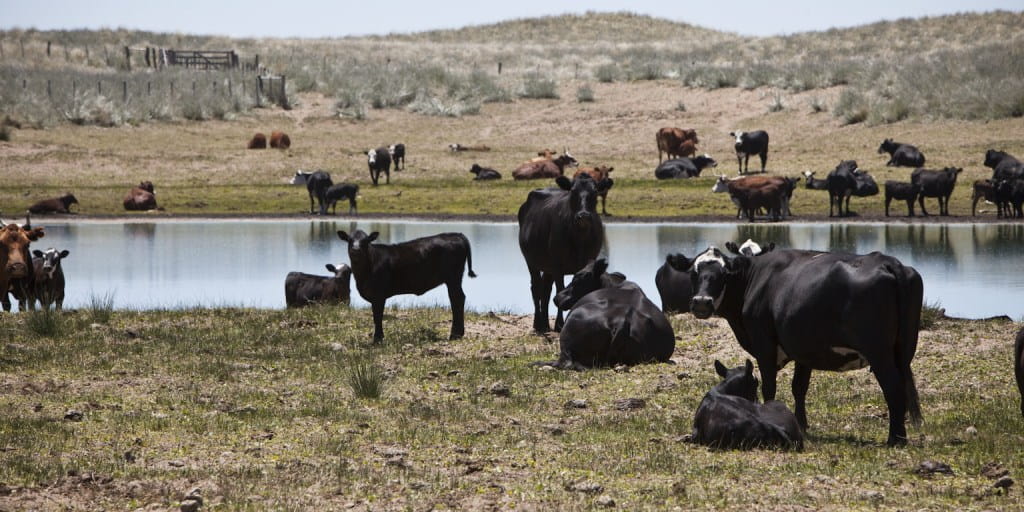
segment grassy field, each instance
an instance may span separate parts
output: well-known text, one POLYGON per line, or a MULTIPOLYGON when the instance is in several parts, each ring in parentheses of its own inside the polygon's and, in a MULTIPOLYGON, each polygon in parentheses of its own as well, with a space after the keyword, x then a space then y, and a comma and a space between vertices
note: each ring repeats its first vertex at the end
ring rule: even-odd
MULTIPOLYGON (((1024 470, 1024 439, 1017 392, 1012 384, 1011 339, 1019 323, 941 319, 922 335, 914 365, 926 424, 911 429, 908 448, 885 448, 885 404, 870 372, 815 373, 809 395, 810 438, 803 453, 712 451, 682 442, 701 397, 715 383, 714 358, 736 366, 745 357, 723 320, 699 321, 686 314, 671 318, 678 342, 672 364, 643 365, 620 371, 601 369, 579 373, 540 370, 528 363, 555 357, 558 342, 530 334, 528 317, 469 314, 466 340, 445 342, 450 315, 442 309, 387 311, 385 345, 369 346, 370 311, 327 307, 288 311, 226 309, 113 313, 101 306, 67 313, 56 320, 23 314, 0 316, 4 342, 0 353, 0 510, 117 510, 174 508, 197 486, 208 509, 498 510, 578 510, 616 506, 622 509, 748 509, 1016 510, 1024 506, 1018 485, 1005 492, 993 486, 1001 469, 1017 480, 1024 470), (953 474, 918 474, 925 460, 948 464, 953 474), (644 400, 643 408, 621 411, 616 403, 630 397, 644 400)), ((791 367, 780 375, 780 399, 792 404, 788 383, 791 367)))

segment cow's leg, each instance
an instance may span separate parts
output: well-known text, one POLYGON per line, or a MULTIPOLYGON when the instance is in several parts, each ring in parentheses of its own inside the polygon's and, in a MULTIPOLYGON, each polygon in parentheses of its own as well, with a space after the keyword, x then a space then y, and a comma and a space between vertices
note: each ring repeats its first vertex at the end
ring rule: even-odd
POLYGON ((738 167, 738 172, 739 174, 743 174, 743 158, 741 154, 737 153, 738 167))
POLYGON ((766 171, 767 151, 767 147, 761 154, 760 152, 761 169, 761 173, 765 173, 766 171))
POLYGON ((382 325, 383 314, 385 306, 385 300, 378 300, 371 303, 373 317, 374 327, 373 341, 375 344, 383 342, 384 335, 382 325))
POLYGON ((912 198, 907 200, 908 214, 909 217, 914 217, 914 199, 912 198))
POLYGON ((924 201, 925 197, 923 194, 919 196, 919 205, 923 216, 929 216, 929 214, 926 210, 924 201))
POLYGON ((850 214, 850 208, 849 204, 852 196, 852 194, 847 194, 845 200, 845 215, 841 212, 840 216, 849 216, 850 214))
POLYGON ((465 295, 461 286, 461 281, 457 281, 446 284, 452 312, 452 323, 450 335, 450 340, 461 339, 464 335, 464 319, 465 295))
POLYGON ((772 354, 769 358, 757 358, 762 381, 762 394, 765 401, 774 400, 776 395, 776 378, 778 370, 776 366, 776 355, 772 354))
MULTIPOLYGON (((556 332, 560 332, 564 324, 563 311, 556 306, 556 320, 554 329, 556 332)), ((565 287, 564 280, 564 276, 560 275, 553 278, 556 289, 556 294, 562 291, 565 287)), ((548 289, 550 290, 550 286, 548 289)))
POLYGON ((888 195, 886 195, 884 202, 885 213, 885 217, 889 217, 889 210, 892 197, 888 195))
POLYGON ((608 214, 606 210, 606 195, 603 195, 599 197, 601 197, 601 201, 602 215, 607 216, 608 214))
POLYGON ((810 367, 796 363, 792 383, 792 391, 794 398, 794 411, 799 424, 806 431, 808 427, 806 412, 806 395, 809 388, 809 384, 812 371, 810 367))
POLYGON ((550 325, 548 319, 548 302, 550 297, 551 281, 547 278, 545 274, 537 270, 530 269, 531 279, 531 292, 533 300, 535 312, 534 317, 534 330, 539 333, 544 333, 550 331, 550 325))
POLYGON ((314 195, 312 191, 309 191, 310 207, 309 211, 310 215, 315 213, 314 206, 314 195))
POLYGON ((907 403, 904 378, 890 359, 885 361, 870 361, 872 370, 881 388, 888 407, 889 419, 889 430, 887 445, 892 446, 905 445, 907 441, 905 422, 907 403))

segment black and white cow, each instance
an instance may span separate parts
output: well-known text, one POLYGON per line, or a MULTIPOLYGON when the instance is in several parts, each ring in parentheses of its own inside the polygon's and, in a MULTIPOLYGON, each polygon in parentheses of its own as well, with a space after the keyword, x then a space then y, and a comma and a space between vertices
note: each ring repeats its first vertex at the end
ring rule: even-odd
POLYGON ((404 170, 405 166, 406 146, 402 143, 398 143, 388 147, 388 152, 393 164, 394 171, 404 170))
POLYGON ((698 177, 705 168, 713 167, 717 167, 717 162, 708 155, 706 154, 690 158, 679 158, 667 160, 658 165, 654 172, 657 179, 669 179, 698 177))
POLYGON ((318 203, 320 215, 325 215, 327 207, 326 198, 326 192, 333 184, 329 173, 322 170, 318 170, 313 172, 306 172, 298 170, 290 181, 291 185, 306 185, 310 201, 310 214, 315 213, 314 206, 314 197, 318 203))
POLYGON ((289 272, 286 277, 285 284, 285 295, 287 307, 301 307, 313 304, 328 304, 333 303, 350 304, 350 284, 352 272, 350 267, 345 264, 334 265, 328 263, 325 268, 334 275, 330 276, 323 276, 308 274, 300 272, 289 272))
MULTIPOLYGON (((655 283, 660 295, 663 312, 668 313, 676 312, 685 313, 690 312, 690 302, 693 296, 693 291, 689 273, 675 270, 672 263, 673 259, 686 258, 680 253, 671 253, 666 256, 666 260, 656 273, 655 283)), ((762 246, 748 238, 742 245, 738 246, 730 241, 725 244, 727 249, 738 255, 754 256, 774 250, 775 246, 774 241, 762 246)))
POLYGON ((738 131, 730 132, 730 135, 735 138, 734 146, 739 165, 739 173, 742 174, 749 172, 749 157, 752 155, 759 155, 761 163, 761 172, 764 173, 768 154, 769 136, 767 132, 762 130, 748 132, 738 131))
POLYGON ((909 144, 894 142, 892 138, 887 138, 881 144, 878 149, 879 154, 889 153, 891 159, 885 164, 889 166, 922 167, 925 163, 925 156, 914 146, 909 144))
POLYGON ((381 147, 376 149, 372 149, 365 152, 367 157, 369 172, 373 186, 377 186, 380 174, 383 172, 386 177, 386 184, 390 184, 390 177, 391 157, 387 147, 381 147))
POLYGON ((714 364, 716 372, 723 380, 709 391, 701 401, 694 418, 691 442, 719 449, 731 449, 772 448, 801 450, 803 446, 803 432, 795 415, 782 402, 770 400, 760 405, 757 400, 758 380, 753 376, 753 363, 748 358, 744 366, 728 369, 717 359, 714 364))
POLYGON ((325 194, 325 213, 328 208, 332 209, 332 214, 336 214, 336 204, 339 200, 348 199, 349 203, 349 215, 357 214, 357 199, 359 192, 359 184, 354 184, 342 183, 329 187, 325 194))
POLYGON ((671 260, 676 270, 690 272, 694 293, 689 310, 700 319, 716 314, 727 320, 741 346, 757 360, 763 383, 763 396, 766 401, 775 399, 777 371, 791 360, 796 363, 792 385, 796 415, 801 426, 808 427, 805 403, 812 370, 845 371, 870 367, 883 392, 888 408, 889 428, 888 445, 901 445, 907 442, 905 419, 907 411, 915 424, 921 421, 920 405, 911 367, 917 344, 923 297, 923 283, 919 273, 892 257, 875 252, 867 255, 857 255, 799 250, 778 250, 756 257, 738 256, 731 259, 713 246, 691 260, 684 257, 671 260))
POLYGON ((819 179, 813 177, 816 171, 804 171, 803 174, 805 178, 805 188, 813 190, 828 190, 828 183, 827 179, 819 179))
MULTIPOLYGON (((33 287, 34 299, 38 300, 43 310, 48 310, 52 304, 57 311, 61 311, 65 293, 65 276, 60 262, 70 254, 68 250, 57 251, 53 248, 49 248, 45 251, 33 250, 34 282, 33 287)), ((33 301, 33 296, 28 299, 33 301)))

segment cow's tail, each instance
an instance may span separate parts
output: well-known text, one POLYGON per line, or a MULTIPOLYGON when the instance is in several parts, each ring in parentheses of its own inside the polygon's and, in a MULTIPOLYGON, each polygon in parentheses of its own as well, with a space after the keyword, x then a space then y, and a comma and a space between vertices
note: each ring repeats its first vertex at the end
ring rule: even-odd
POLYGON ((468 276, 471 278, 476 278, 477 274, 472 270, 472 264, 471 247, 467 237, 465 235, 461 235, 466 244, 467 256, 468 276))
POLYGON ((918 393, 911 367, 911 363, 916 351, 920 326, 921 311, 923 304, 923 283, 919 274, 913 268, 900 265, 890 265, 889 270, 896 278, 899 301, 899 324, 895 352, 895 359, 898 370, 903 374, 907 407, 912 425, 918 426, 923 423, 918 393))

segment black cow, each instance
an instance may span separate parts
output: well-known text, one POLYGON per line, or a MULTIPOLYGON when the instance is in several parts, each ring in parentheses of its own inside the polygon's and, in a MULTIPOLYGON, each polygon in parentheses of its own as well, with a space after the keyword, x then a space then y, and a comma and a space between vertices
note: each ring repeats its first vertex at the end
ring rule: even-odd
POLYGON ((680 158, 667 160, 658 165, 654 172, 657 179, 665 179, 686 178, 699 177, 704 168, 713 167, 717 167, 717 162, 706 154, 690 158, 680 158))
POLYGON ((589 263, 575 274, 571 283, 555 296, 556 307, 569 311, 559 337, 560 353, 557 362, 546 363, 558 368, 580 370, 593 367, 668 361, 675 347, 674 332, 664 314, 649 300, 636 283, 626 280, 624 275, 606 273, 608 262, 603 258, 589 263))
MULTIPOLYGON (((534 329, 541 333, 549 331, 548 306, 553 283, 559 293, 564 287, 563 275, 575 273, 597 257, 605 238, 603 223, 596 211, 598 193, 611 187, 611 179, 596 182, 586 173, 572 180, 562 175, 555 180, 558 187, 532 190, 518 211, 519 244, 530 274, 532 299, 534 306, 534 329)), ((562 311, 558 308, 555 327, 559 331, 563 323, 562 311)))
POLYGON ((1024 217, 1024 186, 1024 179, 1016 179, 1014 180, 1002 180, 998 182, 997 189, 997 196, 1001 203, 1005 204, 1006 217, 1011 217, 1020 218, 1024 217), (1010 209, 1011 205, 1013 210, 1012 215, 1010 209))
POLYGON ((803 174, 806 177, 805 188, 813 190, 828 190, 828 179, 820 179, 812 177, 816 171, 804 171, 803 174))
POLYGON ((1024 416, 1024 327, 1018 333, 1016 338, 1014 351, 1015 355, 1014 361, 1015 363, 1015 376, 1020 394, 1021 394, 1021 412, 1024 416))
POLYGON ((65 293, 65 276, 60 262, 70 254, 68 250, 59 251, 49 247, 46 251, 33 250, 34 281, 33 288, 33 297, 29 297, 29 300, 38 300, 43 310, 48 310, 52 304, 57 311, 61 311, 65 293))
POLYGON ((404 170, 405 166, 405 161, 406 149, 404 143, 398 143, 388 147, 388 153, 393 163, 393 167, 395 171, 404 170), (399 168, 401 163, 401 169, 399 168))
POLYGON ((348 265, 342 264, 338 266, 331 264, 326 264, 326 269, 334 275, 330 276, 323 276, 308 274, 300 272, 289 272, 286 277, 285 284, 285 295, 287 307, 301 307, 313 304, 339 303, 350 304, 350 285, 352 270, 348 265))
POLYGON ((888 217, 889 213, 890 204, 893 199, 906 201, 908 210, 908 217, 914 217, 914 203, 921 191, 921 186, 917 184, 889 180, 885 182, 884 186, 885 192, 885 216, 888 217))
POLYGON ((314 172, 304 172, 300 170, 296 172, 290 183, 293 185, 306 185, 310 201, 310 214, 315 213, 314 206, 314 197, 319 205, 319 211, 320 215, 326 215, 327 206, 326 197, 326 192, 333 184, 329 173, 322 170, 318 170, 314 172))
POLYGON ((741 346, 757 360, 764 386, 763 393, 765 401, 775 399, 777 370, 792 359, 796 364, 792 385, 796 415, 802 427, 807 428, 805 401, 812 370, 845 371, 870 366, 883 392, 888 408, 889 426, 888 445, 906 444, 905 416, 908 411, 915 425, 922 418, 911 366, 917 343, 923 297, 923 281, 915 269, 902 265, 897 259, 876 252, 866 255, 857 255, 799 250, 780 250, 756 257, 738 256, 730 259, 713 246, 695 258, 673 260, 677 270, 690 272, 694 290, 690 310, 698 318, 707 318, 716 313, 727 320, 741 346))
POLYGON ((340 239, 348 243, 348 251, 358 291, 361 297, 371 304, 374 324, 374 342, 383 341, 382 319, 386 300, 394 295, 407 294, 421 295, 442 284, 446 284, 452 312, 452 324, 450 336, 452 340, 462 338, 464 334, 464 315, 465 295, 462 289, 463 273, 468 264, 468 275, 472 278, 477 277, 472 268, 471 248, 468 239, 462 233, 444 233, 390 245, 371 243, 379 237, 379 232, 366 233, 358 229, 350 235, 344 231, 337 232, 340 239))
POLYGON ((972 216, 976 216, 976 206, 979 200, 984 199, 989 202, 997 205, 997 217, 1002 218, 1005 212, 1008 217, 1009 215, 1008 209, 1004 209, 1004 201, 1001 201, 998 191, 997 183, 989 179, 977 180, 973 183, 972 190, 972 216))
POLYGON ((475 176, 474 180, 494 180, 501 179, 501 174, 496 170, 489 168, 484 168, 474 162, 469 172, 474 174, 475 176))
POLYGON ((735 139, 734 146, 739 165, 739 173, 742 174, 749 172, 749 157, 754 154, 759 155, 761 163, 761 172, 764 173, 768 154, 769 136, 767 132, 762 130, 747 132, 739 131, 729 132, 735 139))
POLYGON ((857 162, 852 160, 841 161, 834 170, 830 172, 826 179, 830 198, 830 211, 829 216, 832 218, 834 206, 838 211, 838 216, 842 217, 850 214, 849 209, 849 202, 850 198, 857 187, 857 179, 856 174, 858 170, 857 162), (843 206, 844 199, 846 204, 845 213, 843 206))
POLYGON ((773 448, 803 450, 803 433, 796 417, 785 405, 778 401, 770 400, 761 405, 757 401, 758 380, 753 376, 753 364, 748 358, 744 366, 728 369, 719 361, 715 360, 715 370, 723 380, 709 391, 702 400, 695 414, 691 442, 719 449, 773 448))
POLYGON ((921 210, 926 217, 930 214, 925 210, 924 197, 934 197, 938 200, 941 216, 949 216, 948 205, 949 199, 955 187, 957 176, 963 169, 952 167, 947 167, 941 170, 915 169, 911 175, 911 183, 920 187, 918 199, 921 210))
POLYGON ((891 138, 887 138, 881 144, 878 149, 879 154, 889 153, 890 159, 885 166, 894 166, 921 167, 925 165, 925 156, 913 145, 895 142, 891 138))
POLYGON ((372 149, 365 152, 367 159, 372 185, 377 186, 381 172, 385 173, 386 179, 386 184, 390 184, 390 174, 391 158, 387 148, 381 147, 376 149, 372 149))
POLYGON ((357 198, 359 191, 359 184, 354 184, 344 183, 330 186, 325 193, 324 198, 326 206, 324 207, 325 213, 328 208, 332 209, 332 214, 336 214, 336 203, 342 199, 348 199, 349 203, 349 214, 357 214, 357 198))
POLYGON ((61 196, 49 199, 41 200, 35 203, 28 208, 29 212, 35 214, 62 213, 70 213, 70 206, 73 204, 79 204, 78 201, 72 193, 69 192, 61 196))
MULTIPOLYGON (((663 264, 658 270, 655 277, 655 283, 660 295, 663 312, 668 313, 675 312, 686 313, 690 311, 690 302, 693 296, 692 286, 689 273, 675 270, 672 263, 672 259, 686 258, 680 253, 670 253, 663 264)), ((749 238, 740 247, 730 241, 725 244, 727 249, 738 255, 754 256, 774 250, 775 246, 773 242, 763 247, 749 238)), ((675 265, 682 265, 682 262, 675 265)))
POLYGON ((993 169, 992 181, 1012 179, 1020 179, 1024 178, 1024 165, 1015 157, 1003 151, 991 149, 986 151, 984 165, 993 169))

